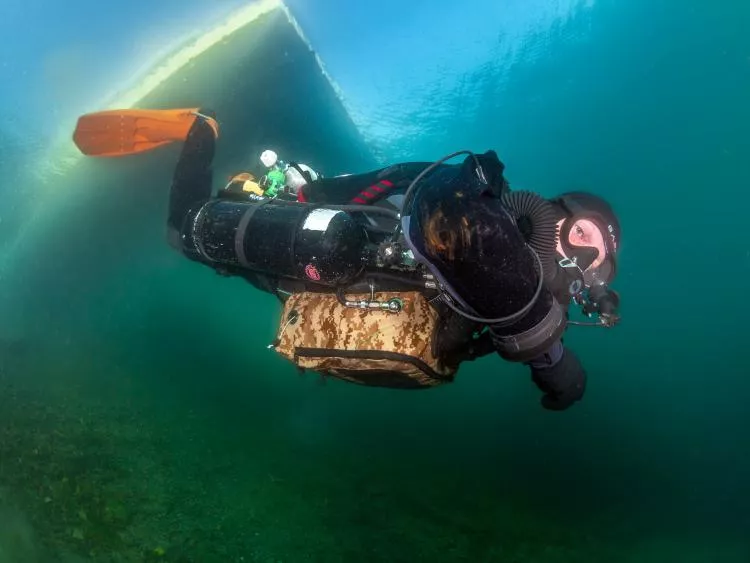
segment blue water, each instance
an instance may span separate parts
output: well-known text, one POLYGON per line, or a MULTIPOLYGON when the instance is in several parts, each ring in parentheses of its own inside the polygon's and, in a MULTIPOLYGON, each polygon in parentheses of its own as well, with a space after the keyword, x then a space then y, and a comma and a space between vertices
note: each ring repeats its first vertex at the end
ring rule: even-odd
MULTIPOLYGON (((55 427, 101 425, 108 432, 85 452, 93 458, 126 442, 142 452, 128 470, 155 476, 138 501, 171 506, 162 529, 146 531, 119 514, 130 501, 114 495, 107 522, 129 534, 120 544, 111 531, 97 529, 95 538, 128 561, 159 557, 152 550, 164 543, 169 561, 250 561, 583 561, 741 563, 750 560, 750 416, 745 403, 750 387, 746 348, 750 254, 747 220, 750 179, 750 4, 739 2, 612 0, 565 1, 383 2, 341 4, 332 0, 290 0, 289 7, 344 95, 346 105, 380 162, 436 158, 458 149, 497 150, 512 186, 550 196, 577 187, 607 196, 617 211, 624 229, 617 287, 623 298, 623 323, 613 331, 570 328, 566 342, 580 354, 591 380, 584 401, 565 413, 545 413, 524 371, 492 357, 464 367, 456 384, 420 397, 297 380, 289 367, 244 342, 269 340, 275 327, 273 302, 236 283, 190 269, 164 253, 143 258, 151 269, 107 268, 99 291, 89 290, 90 307, 76 306, 71 322, 103 327, 98 335, 72 333, 34 341, 32 357, 64 351, 71 357, 56 370, 24 372, 36 405, 52 405, 43 425, 30 415, 18 428, 40 428, 29 441, 42 450, 55 427), (195 324, 195 341, 207 338, 208 350, 187 350, 184 342, 164 341, 159 354, 126 342, 161 342, 164 333, 195 324), (195 311, 195 296, 222 294, 234 304, 220 307, 215 326, 206 310, 195 311), (257 380, 247 381, 238 369, 210 372, 218 348, 228 366, 260 365, 257 380), (67 402, 86 405, 88 415, 55 410, 67 402), (252 330, 234 311, 252 309, 252 330), (251 539, 221 533, 225 530, 253 530, 251 539), (189 530, 197 538, 191 547, 176 530, 189 530)), ((176 2, 99 4, 77 1, 58 5, 4 0, 0 47, 0 191, 9 203, 32 191, 40 207, 49 191, 24 179, 39 146, 50 145, 80 112, 96 110, 99 100, 127 86, 151 61, 189 35, 205 29, 241 3, 176 2)), ((93 561, 110 559, 75 549, 78 525, 47 535, 48 519, 17 500, 38 484, 20 484, 0 470, 0 510, 14 498, 13 529, 93 561)), ((0 217, 0 251, 15 238, 20 221, 5 204, 0 217)), ((3 345, 6 372, 22 364, 21 344, 3 345)), ((12 316, 39 308, 15 301, 12 316)), ((84 492, 95 507, 105 492, 84 492)), ((0 563, 10 540, 0 532, 0 563)), ((5 394, 6 405, 22 405, 22 398, 5 394)))

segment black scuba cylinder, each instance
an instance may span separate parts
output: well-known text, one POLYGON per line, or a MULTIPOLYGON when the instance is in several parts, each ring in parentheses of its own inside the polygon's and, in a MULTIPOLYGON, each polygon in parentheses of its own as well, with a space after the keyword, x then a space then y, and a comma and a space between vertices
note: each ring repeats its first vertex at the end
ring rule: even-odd
POLYGON ((364 228, 346 211, 291 202, 268 200, 261 202, 238 202, 214 199, 202 206, 187 224, 187 231, 183 239, 202 260, 216 267, 224 266, 242 268, 275 276, 303 280, 330 286, 336 286, 349 283, 361 273, 365 265, 364 257, 368 240, 364 228))

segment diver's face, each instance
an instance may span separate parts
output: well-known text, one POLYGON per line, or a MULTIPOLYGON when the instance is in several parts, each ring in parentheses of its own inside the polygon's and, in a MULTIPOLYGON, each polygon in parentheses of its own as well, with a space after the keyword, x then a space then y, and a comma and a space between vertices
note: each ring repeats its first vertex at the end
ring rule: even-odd
MULTIPOLYGON (((586 219, 579 219, 573 225, 569 232, 568 239, 568 243, 574 247, 590 247, 595 248, 598 252, 597 257, 587 269, 592 269, 600 266, 606 257, 606 249, 604 239, 604 235, 594 222, 586 219)), ((567 256, 562 247, 559 236, 564 220, 557 222, 558 231, 557 248, 557 253, 566 258, 572 258, 567 256)))

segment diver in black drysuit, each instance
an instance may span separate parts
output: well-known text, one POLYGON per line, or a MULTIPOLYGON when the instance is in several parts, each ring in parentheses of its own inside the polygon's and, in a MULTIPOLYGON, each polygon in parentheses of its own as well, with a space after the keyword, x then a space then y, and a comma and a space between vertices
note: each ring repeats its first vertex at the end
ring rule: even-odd
MULTIPOLYGON (((497 352, 504 359, 529 365, 533 381, 543 393, 542 407, 552 410, 564 410, 583 397, 587 376, 577 356, 562 343, 571 300, 585 284, 583 268, 561 268, 555 253, 556 221, 574 214, 575 199, 549 202, 531 193, 511 192, 503 175, 504 166, 492 150, 482 155, 472 155, 461 165, 439 164, 423 177, 419 189, 408 189, 433 163, 403 163, 365 174, 322 179, 304 186, 299 196, 300 203, 276 202, 273 206, 310 206, 358 206, 373 224, 370 233, 392 233, 395 219, 385 211, 402 210, 401 224, 396 224, 418 261, 427 265, 445 296, 432 301, 440 316, 440 327, 433 346, 448 366, 497 352)), ((330 291, 333 284, 289 273, 294 269, 276 247, 266 249, 269 259, 262 264, 247 257, 248 223, 263 203, 212 198, 212 164, 215 148, 215 134, 205 122, 198 118, 189 133, 175 171, 170 196, 167 225, 169 242, 191 259, 210 266, 221 274, 241 276, 258 288, 281 297, 299 291, 330 291)), ((613 318, 620 298, 606 286, 612 276, 590 292, 594 297, 586 304, 593 310, 613 318)), ((379 291, 412 290, 424 280, 383 274, 378 280, 379 291)), ((262 237, 256 237, 257 244, 263 246, 262 237)))

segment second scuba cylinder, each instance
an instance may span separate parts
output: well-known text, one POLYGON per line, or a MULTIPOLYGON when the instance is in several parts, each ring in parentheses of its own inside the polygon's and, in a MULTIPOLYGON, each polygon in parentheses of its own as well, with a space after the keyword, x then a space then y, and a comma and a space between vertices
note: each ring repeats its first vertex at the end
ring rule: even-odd
POLYGON ((201 207, 192 222, 191 237, 196 251, 209 262, 243 268, 276 276, 303 280, 330 286, 336 286, 350 282, 361 272, 364 266, 363 256, 368 239, 364 228, 349 214, 342 210, 274 200, 259 202, 237 202, 214 200, 201 207))

